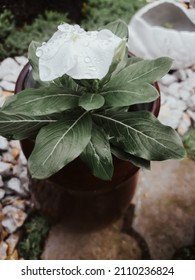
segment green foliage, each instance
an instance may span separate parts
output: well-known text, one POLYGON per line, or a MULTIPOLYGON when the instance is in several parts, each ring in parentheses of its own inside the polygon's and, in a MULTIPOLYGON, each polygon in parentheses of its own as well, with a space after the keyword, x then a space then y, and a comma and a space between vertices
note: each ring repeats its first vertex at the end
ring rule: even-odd
POLYGON ((195 160, 195 128, 193 128, 189 130, 185 135, 183 139, 184 146, 186 149, 188 155, 191 159, 195 160))
POLYGON ((11 32, 12 32, 15 27, 14 17, 13 17, 12 13, 8 10, 4 10, 0 15, 0 39, 1 39, 0 41, 5 39, 10 33, 11 32))
POLYGON ((58 25, 63 22, 70 22, 66 14, 59 13, 50 11, 46 11, 44 15, 40 15, 35 19, 31 25, 26 24, 20 29, 16 28, 13 15, 10 12, 6 11, 0 19, 0 27, 3 25, 5 26, 2 32, 0 28, 0 60, 4 59, 5 57, 12 56, 26 55, 27 53, 29 44, 34 40, 38 41, 43 42, 49 39, 54 32, 55 32, 58 25), (4 33, 7 36, 3 36, 4 33))
POLYGON ((82 11, 84 18, 81 22, 81 25, 85 28, 89 30, 96 29, 120 18, 121 19, 127 23, 129 22, 131 18, 135 13, 136 11, 146 4, 146 0, 134 0, 130 1, 126 0, 115 1, 111 0, 86 0, 88 1, 84 2, 82 11))
MULTIPOLYGON (((185 154, 181 140, 173 129, 160 123, 150 112, 144 111, 128 112, 128 106, 132 104, 139 104, 151 102, 158 98, 158 93, 152 84, 166 74, 171 66, 172 60, 165 57, 152 60, 144 60, 129 58, 126 53, 122 55, 118 68, 114 58, 107 75, 101 80, 76 80, 66 75, 48 84, 43 85, 37 89, 27 89, 13 97, 9 98, 0 111, 0 133, 4 136, 16 139, 36 137, 35 147, 28 161, 28 167, 33 178, 41 179, 48 178, 79 156, 88 166, 96 177, 105 180, 110 180, 113 174, 112 153, 120 159, 130 161, 137 166, 150 169, 150 160, 181 159, 185 154)), ((124 34, 124 22, 113 23, 113 27, 109 25, 117 34, 124 34)), ((37 61, 30 55, 35 66, 37 61)))
POLYGON ((195 246, 186 246, 184 247, 183 247, 177 250, 173 257, 173 260, 195 260, 195 246))
POLYGON ((50 222, 44 217, 39 214, 36 214, 31 216, 29 220, 24 224, 24 235, 22 239, 19 244, 19 248, 20 256, 26 260, 36 260, 40 259, 44 243, 48 234, 48 232, 50 228, 50 222))

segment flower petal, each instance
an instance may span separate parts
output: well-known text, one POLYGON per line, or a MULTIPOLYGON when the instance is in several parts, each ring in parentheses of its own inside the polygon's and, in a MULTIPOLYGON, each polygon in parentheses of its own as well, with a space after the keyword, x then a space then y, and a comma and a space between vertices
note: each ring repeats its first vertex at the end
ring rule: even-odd
POLYGON ((81 40, 76 41, 74 45, 75 55, 77 54, 78 59, 77 64, 66 73, 75 79, 102 79, 107 73, 112 62, 115 50, 118 46, 122 40, 122 39, 118 37, 113 34, 108 30, 103 30, 99 32, 94 31, 88 35, 82 36, 81 40))
POLYGON ((40 79, 43 81, 48 81, 53 80, 65 74, 70 76, 75 79, 102 79, 107 73, 111 64, 116 49, 121 42, 123 40, 110 31, 105 29, 98 32, 99 31, 86 32, 78 25, 63 24, 58 26, 58 31, 54 33, 50 40, 37 49, 36 54, 39 58, 39 65, 40 79))

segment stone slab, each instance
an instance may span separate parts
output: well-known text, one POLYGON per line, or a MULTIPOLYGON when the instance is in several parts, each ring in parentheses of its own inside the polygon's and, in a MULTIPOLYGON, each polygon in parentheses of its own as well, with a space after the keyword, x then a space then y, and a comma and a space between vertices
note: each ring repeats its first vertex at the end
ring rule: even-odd
POLYGON ((180 161, 171 160, 163 162, 153 162, 151 171, 142 171, 134 200, 136 206, 135 211, 135 216, 133 226, 137 232, 144 237, 149 247, 151 256, 154 259, 171 259, 176 250, 181 247, 188 245, 192 245, 194 241, 195 219, 195 162, 188 159, 180 161))

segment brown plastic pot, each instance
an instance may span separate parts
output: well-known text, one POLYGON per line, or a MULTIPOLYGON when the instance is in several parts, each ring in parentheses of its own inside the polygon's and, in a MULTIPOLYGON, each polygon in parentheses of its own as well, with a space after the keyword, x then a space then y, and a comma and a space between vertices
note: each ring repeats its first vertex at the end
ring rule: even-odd
MULTIPOLYGON (((69 228, 79 231, 94 230, 102 228, 118 219, 127 209, 134 194, 137 183, 139 168, 129 162, 120 160, 113 156, 114 172, 113 177, 111 181, 103 181, 93 176, 87 166, 78 158, 76 159, 47 180, 31 180, 31 190, 35 205, 48 215, 58 220, 64 220, 69 228)), ((21 72, 18 78, 15 89, 16 94, 27 87, 34 86, 29 64, 27 64, 21 72)), ((22 140, 21 143, 24 154, 28 158, 32 150, 34 145, 31 140, 22 140)), ((160 94, 157 100, 147 105, 147 109, 151 111, 156 116, 158 116, 160 105, 160 94)), ((133 105, 131 110, 138 110, 133 105)), ((155 85, 159 92, 157 82, 155 85)))

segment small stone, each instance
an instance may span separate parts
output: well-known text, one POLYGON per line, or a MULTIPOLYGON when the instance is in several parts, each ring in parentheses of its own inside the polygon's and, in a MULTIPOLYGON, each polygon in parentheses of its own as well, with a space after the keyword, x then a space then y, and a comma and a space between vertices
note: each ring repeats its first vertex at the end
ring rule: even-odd
POLYGON ((188 130, 191 124, 191 122, 190 118, 187 113, 183 113, 181 121, 179 125, 178 130, 177 130, 180 135, 184 135, 188 130))
POLYGON ((161 92, 161 105, 165 104, 167 96, 166 95, 162 90, 161 92))
POLYGON ((8 237, 9 233, 3 228, 2 224, 0 224, 0 241, 2 241, 6 239, 8 237))
POLYGON ((184 81, 186 79, 187 73, 185 70, 181 69, 177 71, 174 73, 174 74, 176 78, 180 81, 184 81))
POLYGON ((2 211, 4 215, 6 215, 10 213, 11 212, 16 212, 17 211, 17 207, 16 209, 15 207, 11 205, 8 205, 4 207, 2 211))
POLYGON ((162 83, 164 85, 169 86, 171 84, 176 81, 176 77, 175 76, 170 74, 166 74, 160 81, 160 83, 162 83))
POLYGON ((3 215, 2 211, 0 211, 0 223, 4 218, 4 213, 3 215))
POLYGON ((7 153, 3 153, 3 161, 7 163, 15 163, 15 159, 14 158, 10 152, 5 152, 7 153))
POLYGON ((181 110, 173 109, 171 110, 169 106, 166 104, 165 104, 161 106, 161 108, 160 113, 158 118, 163 124, 168 125, 175 129, 178 127, 180 120, 182 117, 182 112, 181 110))
POLYGON ((23 67, 19 65, 14 59, 10 58, 6 58, 0 65, 0 79, 4 79, 4 77, 10 74, 19 74, 22 68, 23 67))
POLYGON ((195 120, 195 112, 190 111, 192 110, 187 110, 187 114, 191 117, 194 122, 195 120))
POLYGON ((8 175, 10 172, 10 164, 6 163, 0 161, 0 174, 3 175, 8 175))
POLYGON ((2 201, 3 205, 5 206, 6 205, 13 204, 15 200, 21 199, 20 198, 20 197, 16 195, 10 195, 9 197, 9 195, 5 197, 2 201))
POLYGON ((8 245, 3 241, 1 241, 0 244, 0 260, 5 260, 7 256, 7 251, 8 245))
POLYGON ((19 236, 20 237, 18 233, 13 233, 15 234, 11 234, 6 240, 7 246, 8 244, 8 249, 7 251, 8 255, 12 255, 14 251, 19 240, 19 236))
POLYGON ((24 200, 15 200, 12 205, 18 209, 25 211, 26 205, 26 201, 24 200))
POLYGON ((15 84, 4 80, 0 82, 0 86, 5 90, 14 92, 15 88, 15 84))
POLYGON ((194 75, 193 70, 189 68, 185 70, 187 76, 190 77, 194 75))
POLYGON ((20 154, 20 150, 17 148, 13 148, 11 152, 13 157, 15 157, 13 158, 17 160, 20 154))
POLYGON ((13 168, 13 175, 16 176, 20 177, 20 173, 22 168, 21 165, 14 165, 13 168))
POLYGON ((18 73, 11 73, 13 74, 9 74, 4 77, 3 80, 9 82, 16 83, 18 77, 18 73))
POLYGON ((10 255, 7 255, 9 256, 5 259, 8 260, 18 260, 19 259, 18 252, 17 250, 13 250, 15 251, 10 255))
POLYGON ((190 97, 190 92, 182 88, 179 90, 179 94, 180 98, 184 101, 187 101, 190 97))
MULTIPOLYGON (((17 209, 18 208, 12 207, 16 209, 13 211, 12 210, 7 213, 5 218, 3 219, 2 224, 5 229, 10 233, 12 233, 16 231, 16 229, 22 226, 24 222, 27 217, 27 214, 21 210, 19 210, 17 209)), ((8 207, 7 205, 6 207, 8 207)))
POLYGON ((16 178, 18 177, 13 177, 15 178, 12 178, 8 181, 5 183, 5 187, 10 190, 15 192, 15 193, 23 196, 27 196, 28 195, 26 191, 24 189, 21 183, 20 179, 16 178))
POLYGON ((189 104, 188 102, 189 108, 192 108, 194 111, 195 105, 195 93, 194 96, 193 94, 189 100, 189 104))
POLYGON ((173 83, 169 86, 168 91, 171 96, 176 96, 174 97, 179 98, 179 90, 181 86, 180 83, 173 83))
POLYGON ((4 183, 2 179, 2 176, 0 174, 0 187, 3 187, 4 185, 4 183))
POLYGON ((6 217, 2 222, 3 227, 5 228, 8 233, 12 233, 16 231, 17 227, 14 220, 12 218, 8 217, 6 217))
POLYGON ((10 147, 14 148, 18 148, 16 149, 21 150, 21 146, 19 141, 17 140, 13 140, 9 141, 9 143, 10 147))
POLYGON ((19 160, 21 161, 22 165, 25 165, 26 167, 27 163, 27 160, 22 151, 20 153, 19 160))
POLYGON ((2 200, 4 198, 5 194, 5 190, 1 188, 0 189, 0 200, 2 200))
POLYGON ((0 150, 7 150, 8 148, 8 143, 7 139, 1 136, 0 137, 0 150))
POLYGON ((19 64, 23 66, 24 66, 28 63, 28 59, 26 57, 22 56, 18 56, 16 57, 15 58, 15 59, 17 62, 19 64))
POLYGON ((180 111, 183 112, 187 107, 186 103, 184 101, 175 99, 175 98, 170 96, 168 97, 167 97, 166 101, 168 105, 170 108, 171 109, 175 109, 180 111))

